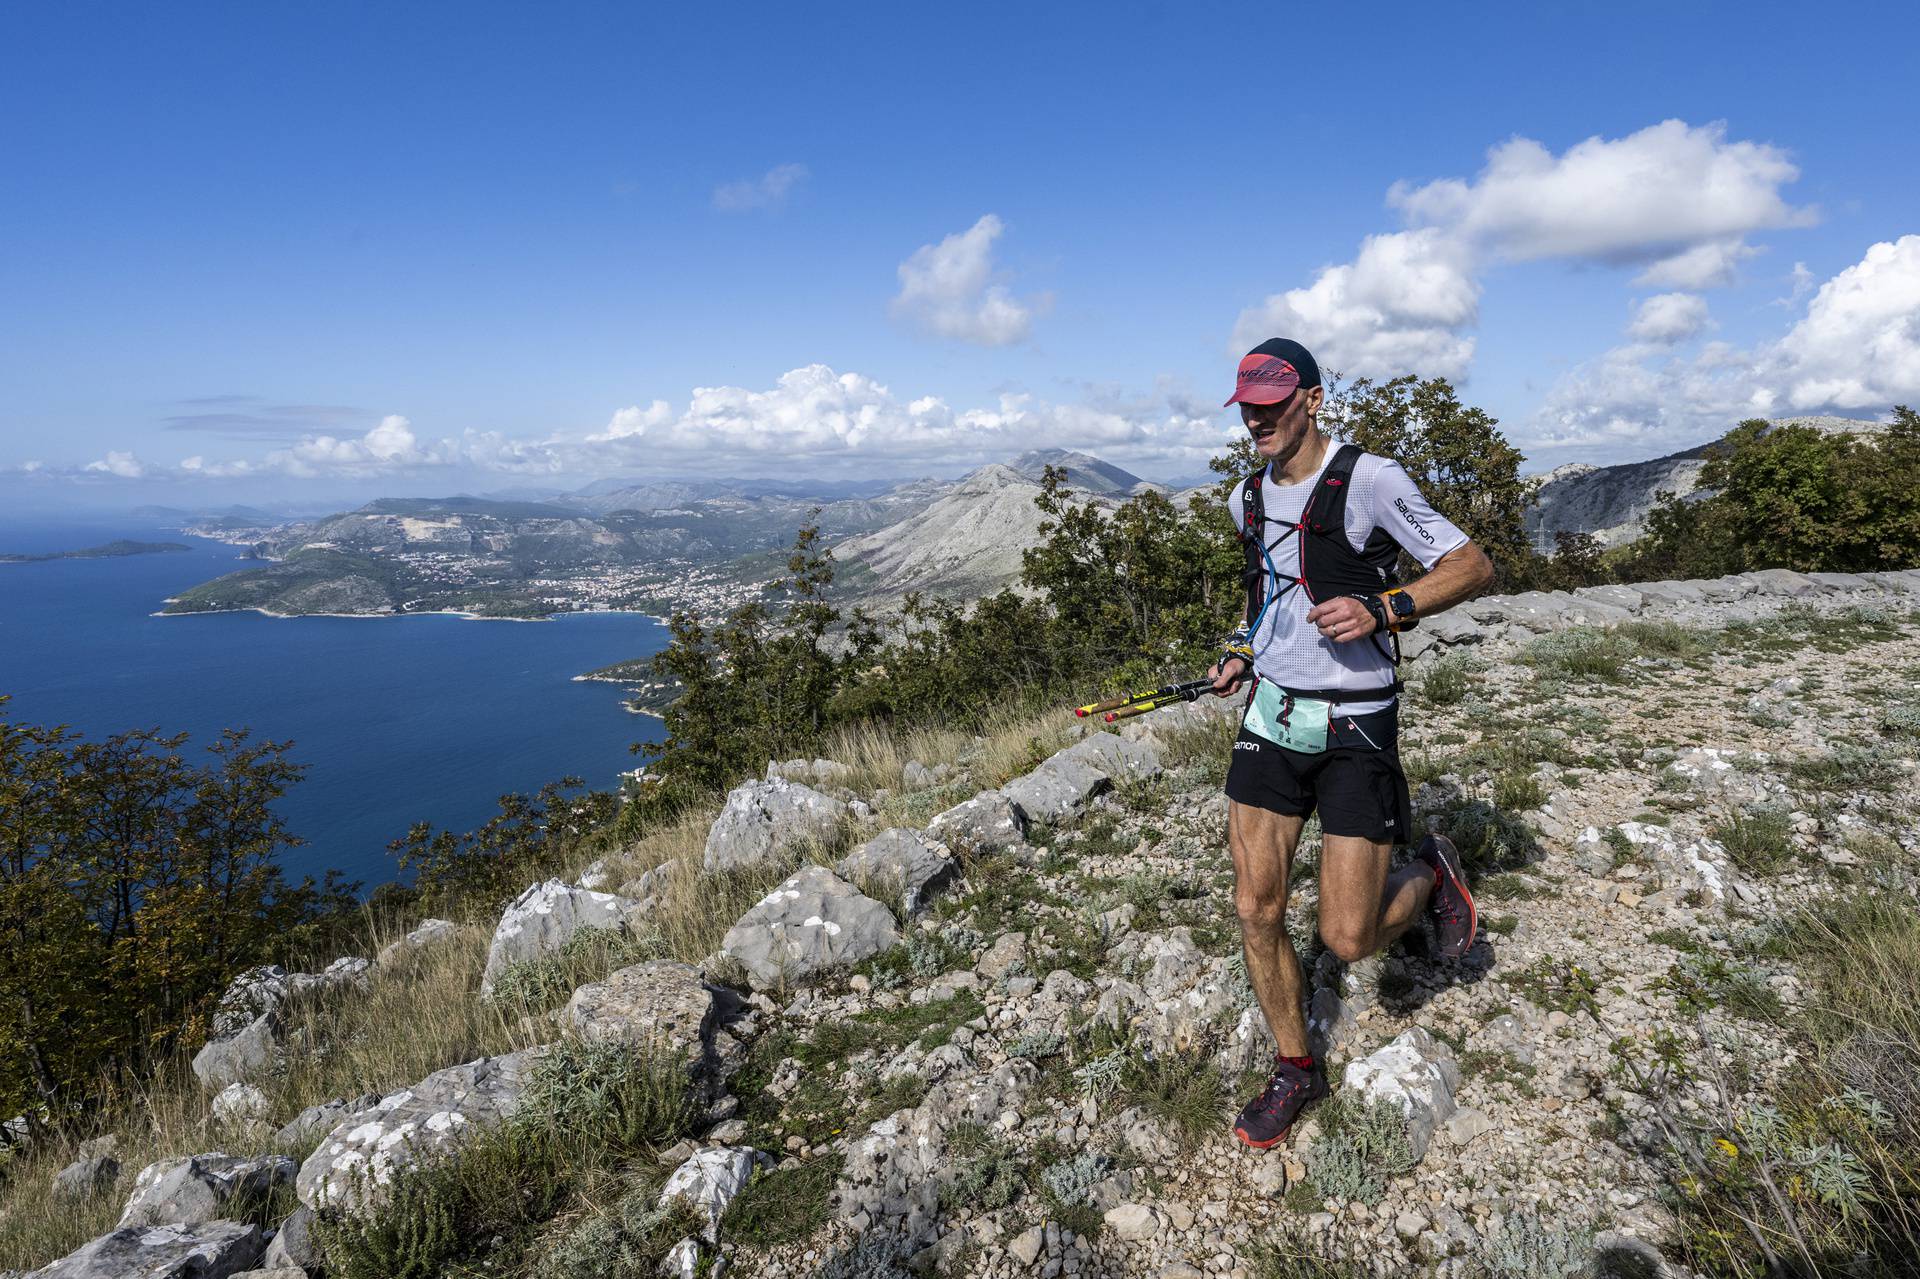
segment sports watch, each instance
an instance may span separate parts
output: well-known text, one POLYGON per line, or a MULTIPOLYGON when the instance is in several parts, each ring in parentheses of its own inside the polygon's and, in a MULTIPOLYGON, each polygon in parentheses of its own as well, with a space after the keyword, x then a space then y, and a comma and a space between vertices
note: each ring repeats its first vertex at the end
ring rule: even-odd
POLYGON ((1393 617, 1392 631, 1402 631, 1412 629, 1418 625, 1418 619, 1414 616, 1415 603, 1410 595, 1402 588, 1394 588, 1386 592, 1385 598, 1393 617))

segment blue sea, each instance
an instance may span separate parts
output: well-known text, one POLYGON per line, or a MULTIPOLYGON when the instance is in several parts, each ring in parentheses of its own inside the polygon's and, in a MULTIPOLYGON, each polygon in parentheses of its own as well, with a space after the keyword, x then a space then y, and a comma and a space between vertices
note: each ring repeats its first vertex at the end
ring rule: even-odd
POLYGON ((308 770, 279 806, 292 831, 309 842, 285 855, 292 879, 336 866, 368 887, 402 877, 386 847, 418 820, 457 830, 472 829, 496 812, 498 797, 575 774, 595 788, 612 788, 621 772, 642 764, 628 744, 658 736, 660 722, 624 711, 619 686, 571 678, 609 663, 652 654, 667 644, 667 628, 639 614, 573 614, 542 622, 477 621, 450 616, 276 619, 249 612, 153 617, 168 596, 237 568, 238 547, 129 523, 15 524, 0 519, 0 553, 38 553, 85 548, 118 538, 189 543, 192 552, 0 565, 0 694, 12 695, 3 712, 15 723, 64 723, 94 740, 131 727, 190 732, 193 743, 212 742, 225 727, 248 727, 257 738, 292 741, 290 757, 308 770))

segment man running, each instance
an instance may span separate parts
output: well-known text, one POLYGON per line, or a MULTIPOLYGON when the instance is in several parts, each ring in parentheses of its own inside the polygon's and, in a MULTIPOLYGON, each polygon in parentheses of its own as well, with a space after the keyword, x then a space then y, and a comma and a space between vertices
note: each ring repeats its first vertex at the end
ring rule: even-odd
POLYGON ((1323 833, 1319 875, 1319 932, 1328 949, 1348 963, 1372 955, 1431 911, 1442 956, 1459 957, 1472 945, 1476 916, 1456 850, 1444 837, 1428 837, 1410 864, 1389 874, 1392 849, 1411 829, 1410 795, 1397 753, 1397 633, 1476 594, 1493 578, 1490 560, 1462 531, 1433 511, 1400 464, 1333 441, 1317 424, 1325 395, 1317 364, 1302 344, 1273 338, 1242 359, 1233 397, 1265 467, 1237 488, 1229 503, 1249 560, 1248 618, 1210 674, 1218 696, 1233 695, 1251 674, 1254 684, 1227 778, 1230 844, 1247 974, 1279 1049, 1265 1089, 1240 1112, 1233 1131, 1247 1145, 1264 1150, 1283 1140, 1303 1108, 1328 1094, 1324 1066, 1309 1051, 1303 1004, 1303 974, 1285 926, 1291 864, 1305 820, 1318 809, 1323 833), (1393 566, 1402 548, 1427 570, 1409 589, 1394 587, 1393 566))

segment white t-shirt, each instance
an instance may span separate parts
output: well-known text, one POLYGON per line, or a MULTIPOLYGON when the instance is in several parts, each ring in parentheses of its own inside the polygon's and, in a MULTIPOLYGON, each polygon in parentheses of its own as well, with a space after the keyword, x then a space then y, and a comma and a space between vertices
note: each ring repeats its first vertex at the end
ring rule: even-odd
MULTIPOLYGON (((1339 643, 1324 638, 1305 618, 1314 605, 1303 588, 1296 587, 1268 607, 1251 641, 1258 676, 1289 688, 1374 690, 1392 682, 1395 666, 1371 636, 1339 643)), ((1383 528, 1426 569, 1470 538, 1434 510, 1398 462, 1364 453, 1357 459, 1348 489, 1344 520, 1350 545, 1358 553, 1376 528, 1383 528)), ((1261 530, 1284 587, 1300 566, 1300 550, 1287 526, 1297 520, 1340 444, 1332 440, 1321 467, 1307 480, 1291 485, 1278 482, 1271 464, 1262 483, 1262 506, 1269 523, 1261 530)), ((1336 704, 1336 713, 1364 714, 1390 706, 1392 697, 1336 704)), ((1237 529, 1244 527, 1243 482, 1231 491, 1228 503, 1237 529)), ((1269 578, 1265 590, 1270 597, 1277 587, 1269 578)))

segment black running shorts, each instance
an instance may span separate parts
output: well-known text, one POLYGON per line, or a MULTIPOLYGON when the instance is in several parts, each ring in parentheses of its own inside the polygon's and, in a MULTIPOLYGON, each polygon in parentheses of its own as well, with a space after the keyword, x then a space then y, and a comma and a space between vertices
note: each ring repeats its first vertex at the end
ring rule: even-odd
POLYGON ((1397 753, 1397 704, 1364 716, 1336 716, 1330 726, 1328 750, 1314 755, 1291 751, 1242 728, 1235 743, 1225 787, 1226 795, 1236 802, 1284 814, 1306 816, 1318 811, 1324 834, 1362 838, 1375 843, 1403 843, 1411 836, 1411 808, 1408 786, 1397 753))

